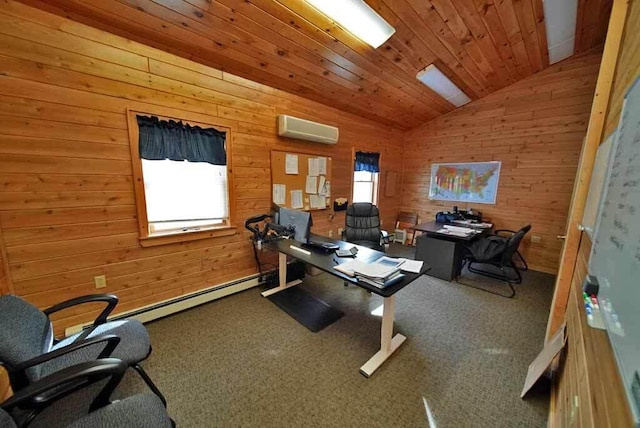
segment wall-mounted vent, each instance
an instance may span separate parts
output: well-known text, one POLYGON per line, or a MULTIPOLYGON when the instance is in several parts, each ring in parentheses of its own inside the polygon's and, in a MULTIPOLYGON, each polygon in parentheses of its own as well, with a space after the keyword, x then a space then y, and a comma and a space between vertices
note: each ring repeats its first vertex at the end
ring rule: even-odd
POLYGON ((307 120, 294 117, 287 115, 278 115, 278 135, 280 136, 326 144, 336 144, 339 136, 339 131, 337 127, 322 124, 307 120))

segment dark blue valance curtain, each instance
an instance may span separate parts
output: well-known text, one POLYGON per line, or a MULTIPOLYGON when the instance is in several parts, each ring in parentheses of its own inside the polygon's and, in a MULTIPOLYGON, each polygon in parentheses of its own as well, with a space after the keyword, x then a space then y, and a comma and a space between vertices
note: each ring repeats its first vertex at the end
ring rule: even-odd
POLYGON ((376 172, 374 173, 380 172, 379 163, 380 153, 362 152, 356 152, 354 168, 354 171, 361 171, 376 172))
POLYGON ((212 128, 204 128, 170 120, 161 120, 154 116, 150 117, 137 115, 137 120, 139 128, 139 150, 141 159, 154 160, 163 160, 167 159, 176 161, 205 162, 215 165, 226 165, 225 133, 212 128))

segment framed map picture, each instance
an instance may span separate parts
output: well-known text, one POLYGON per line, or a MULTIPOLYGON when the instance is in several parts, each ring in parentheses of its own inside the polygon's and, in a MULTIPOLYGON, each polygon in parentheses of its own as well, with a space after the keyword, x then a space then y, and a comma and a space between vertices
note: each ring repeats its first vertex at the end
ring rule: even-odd
POLYGON ((431 171, 431 178, 429 192, 429 199, 457 202, 466 202, 490 204, 496 204, 497 192, 501 162, 477 162, 475 163, 454 163, 432 164, 431 171))

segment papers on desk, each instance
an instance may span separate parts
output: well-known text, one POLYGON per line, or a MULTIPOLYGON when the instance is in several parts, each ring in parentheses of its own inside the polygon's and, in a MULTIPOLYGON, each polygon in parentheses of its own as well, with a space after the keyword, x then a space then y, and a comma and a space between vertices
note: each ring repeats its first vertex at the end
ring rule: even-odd
POLYGON ((444 225, 442 229, 438 230, 437 233, 448 235, 463 237, 467 237, 475 233, 481 233, 481 230, 477 230, 465 227, 446 225, 444 225))
POLYGON ((494 224, 490 223, 482 222, 478 222, 474 220, 455 220, 451 222, 457 225, 464 226, 472 228, 485 229, 492 228, 494 224))
POLYGON ((407 272, 416 273, 420 273, 421 270, 424 262, 419 260, 401 259, 399 259, 403 261, 402 265, 400 267, 401 270, 407 272))
POLYGON ((363 276, 371 278, 385 278, 400 270, 400 266, 405 262, 405 259, 396 259, 384 256, 370 263, 366 263, 356 259, 351 260, 336 266, 333 268, 350 276, 363 276))

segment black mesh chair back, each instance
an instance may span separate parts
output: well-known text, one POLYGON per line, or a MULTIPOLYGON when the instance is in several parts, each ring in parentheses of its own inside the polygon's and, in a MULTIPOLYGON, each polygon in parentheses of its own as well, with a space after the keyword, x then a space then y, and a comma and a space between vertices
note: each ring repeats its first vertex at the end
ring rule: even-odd
POLYGON ((502 258, 503 264, 507 266, 513 266, 513 258, 521 242, 524 237, 531 229, 531 225, 526 225, 520 229, 507 240, 506 247, 503 253, 502 258))
POLYGON ((347 207, 346 213, 345 232, 344 238, 346 241, 376 249, 380 249, 381 231, 379 209, 374 205, 370 203, 353 203, 347 207))
POLYGON ((526 225, 516 232, 509 230, 498 230, 492 235, 480 239, 467 246, 464 261, 469 272, 500 280, 505 281, 509 288, 509 293, 503 293, 480 286, 463 283, 465 285, 505 297, 510 298, 515 296, 514 284, 519 284, 523 281, 520 271, 527 271, 526 261, 517 250, 524 236, 531 230, 531 225, 526 225), (524 265, 519 267, 514 260, 516 254, 524 265), (494 269, 484 269, 475 265, 491 265, 494 269), (508 237, 499 233, 510 233, 508 237))

